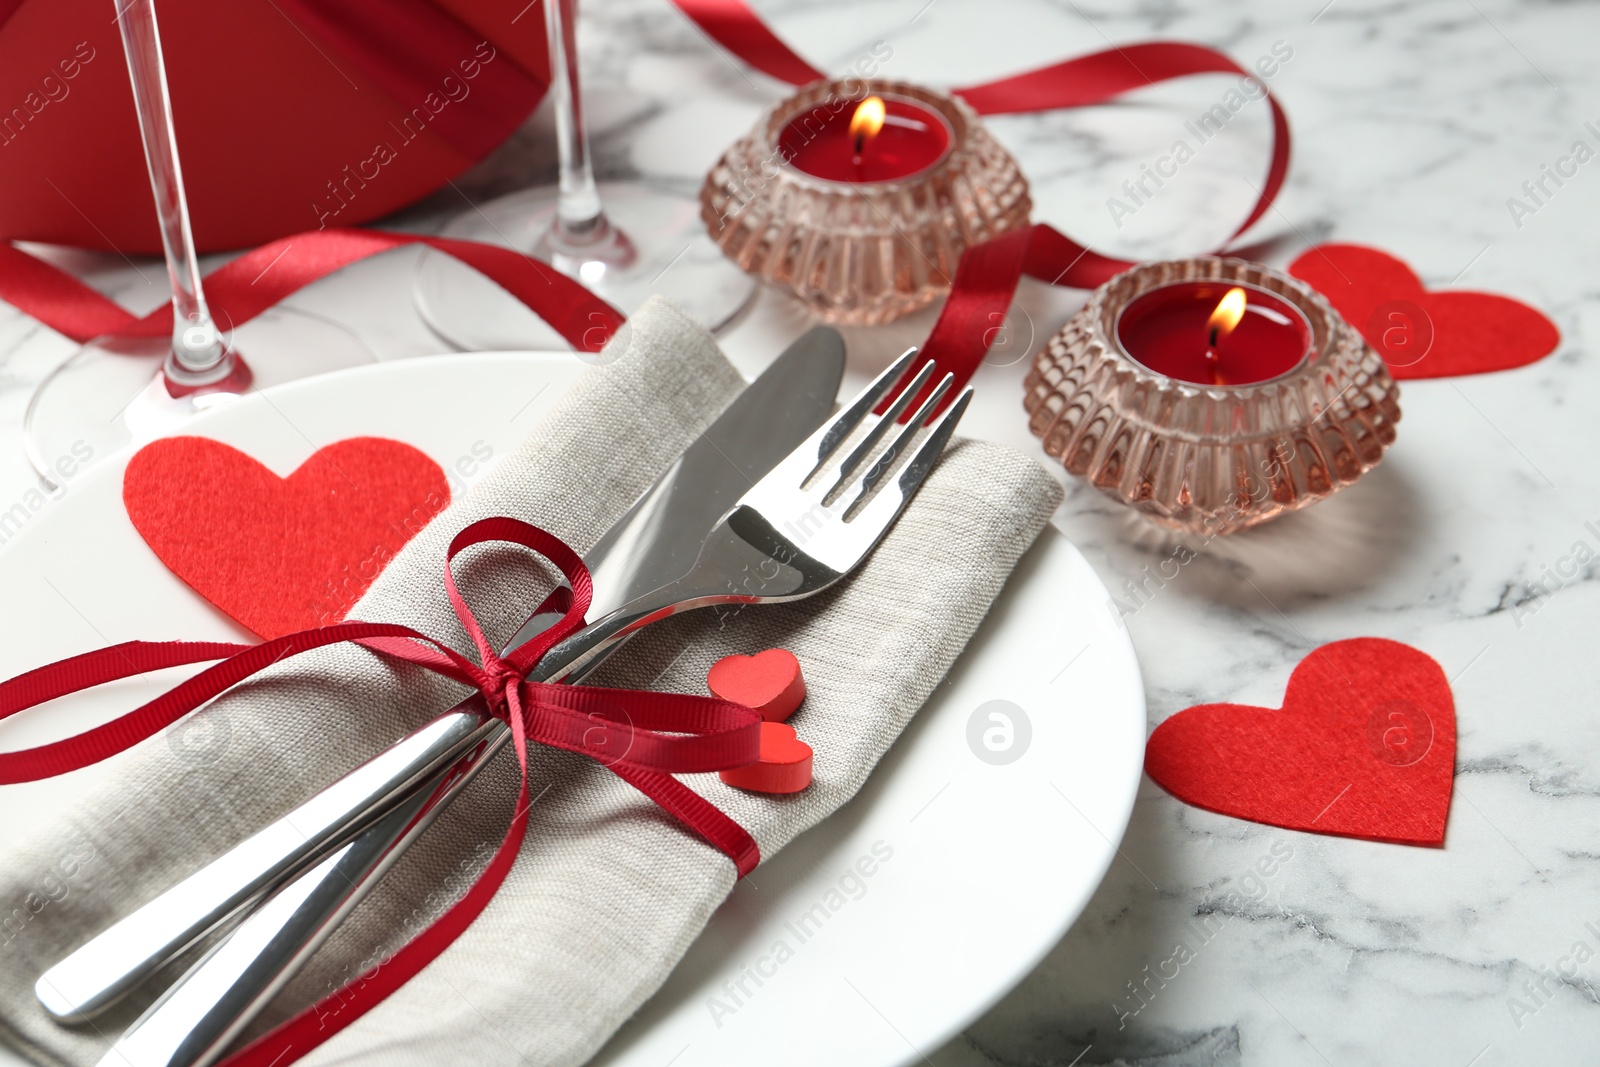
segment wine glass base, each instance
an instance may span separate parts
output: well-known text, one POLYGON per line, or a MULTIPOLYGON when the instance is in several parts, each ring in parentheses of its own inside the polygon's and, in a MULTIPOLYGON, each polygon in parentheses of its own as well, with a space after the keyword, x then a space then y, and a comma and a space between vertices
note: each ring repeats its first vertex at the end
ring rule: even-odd
MULTIPOLYGON (((124 447, 180 432, 196 414, 236 401, 248 393, 200 390, 176 397, 170 395, 160 373, 170 345, 170 338, 107 336, 89 342, 46 376, 30 399, 23 421, 24 446, 32 467, 55 488, 87 467, 111 457, 124 447)), ((350 330, 319 316, 281 306, 265 311, 232 333, 229 343, 237 349, 250 371, 250 392, 321 373, 374 362, 377 358, 350 330)))
MULTIPOLYGON (((554 264, 628 316, 653 295, 662 295, 712 332, 727 326, 754 297, 755 281, 725 257, 705 233, 698 201, 637 182, 611 182, 598 186, 608 222, 632 244, 632 258, 572 256, 570 247, 552 255, 550 236, 558 196, 554 186, 529 189, 487 202, 453 219, 443 235, 506 246, 554 264)), ((446 254, 430 251, 418 262, 415 300, 423 320, 451 345, 464 350, 510 350, 567 348, 567 344, 553 328, 491 281, 446 254)))

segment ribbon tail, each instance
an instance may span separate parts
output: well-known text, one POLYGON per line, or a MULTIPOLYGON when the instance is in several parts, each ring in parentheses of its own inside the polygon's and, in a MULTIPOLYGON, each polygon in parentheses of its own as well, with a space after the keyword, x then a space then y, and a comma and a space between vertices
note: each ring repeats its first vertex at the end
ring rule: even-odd
POLYGON ((758 844, 744 828, 709 801, 669 774, 647 770, 625 764, 616 764, 610 769, 679 820, 703 840, 733 860, 739 877, 743 878, 757 867, 761 858, 758 844))
POLYGON ((511 249, 474 242, 365 229, 333 228, 294 235, 270 242, 231 261, 204 279, 208 298, 220 318, 237 327, 307 285, 366 258, 406 246, 422 244, 450 255, 485 275, 543 319, 577 350, 598 351, 622 323, 623 316, 580 284, 550 266, 511 249))
MULTIPOLYGON (((1183 77, 1205 74, 1230 74, 1254 80, 1270 108, 1273 131, 1272 148, 1265 178, 1250 212, 1228 237, 1225 245, 1236 239, 1262 217, 1274 201, 1286 177, 1291 153, 1291 138, 1287 118, 1277 99, 1267 90, 1261 80, 1224 53, 1208 47, 1180 41, 1155 41, 1122 46, 955 91, 982 115, 1026 113, 1106 103, 1130 91, 1183 77)), ((1029 255, 1027 274, 1052 284, 1090 289, 1131 266, 1133 262, 1102 256, 1051 230, 1052 240, 1045 241, 1029 255)))
POLYGON ((579 283, 552 267, 509 248, 444 238, 426 237, 420 241, 461 261, 489 278, 537 314, 578 351, 596 352, 603 348, 625 321, 623 314, 603 301, 579 283))
POLYGON ((100 335, 134 333, 140 320, 119 305, 66 272, 18 248, 9 241, 0 241, 0 298, 41 323, 75 341, 84 343, 100 335))
MULTIPOLYGON (((362 229, 331 228, 282 238, 240 255, 203 279, 208 299, 218 320, 237 328, 304 287, 361 260, 405 246, 423 244, 454 257, 490 279, 552 326, 575 350, 599 351, 624 322, 624 316, 576 281, 549 266, 513 250, 475 242, 362 229)), ((103 335, 160 336, 171 330, 171 306, 165 303, 140 319, 69 274, 5 242, 0 242, 0 298, 60 333, 80 343, 103 335)))
POLYGON ((801 57, 771 31, 763 21, 741 0, 673 0, 674 5, 709 37, 749 65, 778 80, 797 86, 824 79, 827 75, 801 57))
POLYGON ((528 782, 524 775, 514 814, 504 839, 484 871, 456 904, 388 959, 220 1062, 218 1067, 281 1067, 302 1057, 359 1019, 427 967, 473 924, 501 888, 517 858, 526 833, 530 805, 528 782))
MULTIPOLYGON (((99 649, 40 667, 0 684, 0 720, 55 699, 112 682, 164 669, 226 659, 247 652, 255 646, 218 642, 152 642, 132 641, 99 649)), ((88 765, 131 746, 179 718, 183 713, 142 716, 146 706, 76 737, 24 750, 0 754, 0 784, 14 784, 47 778, 88 765)))
MULTIPOLYGON (((49 700, 109 682, 167 668, 218 659, 222 660, 140 706, 112 720, 65 739, 14 752, 0 753, 0 784, 35 781, 92 765, 145 740, 254 674, 282 660, 322 646, 348 641, 403 638, 442 648, 436 641, 408 627, 390 624, 351 622, 290 634, 256 645, 209 642, 129 642, 59 661, 0 684, 0 719, 49 700)), ((396 647, 383 650, 461 681, 472 681, 468 672, 452 668, 451 662, 426 655, 408 656, 397 641, 396 647)))

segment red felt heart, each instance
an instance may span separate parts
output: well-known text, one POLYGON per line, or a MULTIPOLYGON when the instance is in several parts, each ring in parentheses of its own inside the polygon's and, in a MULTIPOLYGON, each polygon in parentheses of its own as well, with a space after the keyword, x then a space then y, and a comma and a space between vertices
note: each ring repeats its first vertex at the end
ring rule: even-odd
POLYGON ((264 639, 340 620, 367 588, 388 560, 449 501, 449 483, 437 464, 415 448, 397 441, 368 437, 346 439, 321 448, 285 479, 243 452, 208 438, 181 436, 151 442, 132 457, 124 475, 123 498, 131 522, 163 563, 200 595, 264 639))
POLYGON ((753 656, 731 655, 719 660, 709 671, 707 681, 710 691, 719 698, 749 707, 760 712, 765 720, 776 723, 786 720, 804 700, 806 689, 799 662, 793 654, 783 649, 768 649, 753 656))
POLYGON ((1529 364, 1553 352, 1561 340, 1556 326, 1540 311, 1506 296, 1470 291, 1428 291, 1408 264, 1378 249, 1350 244, 1328 244, 1309 249, 1290 266, 1290 273, 1318 289, 1384 359, 1395 379, 1457 376, 1509 369, 1529 364))
POLYGON ((1184 802, 1217 812, 1290 829, 1411 844, 1442 845, 1452 791, 1455 744, 1455 720, 1452 694, 1442 668, 1426 654, 1403 644, 1373 637, 1334 642, 1312 651, 1292 672, 1281 711, 1226 703, 1187 708, 1161 723, 1148 742, 1144 769, 1155 781, 1184 802))
POLYGON ((755 763, 719 772, 720 779, 728 785, 747 790, 766 793, 794 793, 804 790, 812 781, 813 751, 805 742, 798 740, 795 729, 785 723, 762 721, 761 726, 759 760, 755 763))

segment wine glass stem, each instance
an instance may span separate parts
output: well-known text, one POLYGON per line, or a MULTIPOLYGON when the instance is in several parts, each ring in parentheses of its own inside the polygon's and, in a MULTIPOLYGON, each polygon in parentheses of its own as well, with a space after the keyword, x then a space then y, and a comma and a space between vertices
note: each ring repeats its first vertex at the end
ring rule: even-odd
POLYGON ((168 371, 188 375, 214 373, 233 357, 218 333, 206 304, 190 224, 180 164, 173 129, 172 111, 153 0, 114 0, 155 201, 172 292, 173 334, 168 371))
POLYGON ((559 175, 556 226, 558 238, 568 238, 580 243, 595 231, 604 217, 592 169, 583 117, 576 39, 576 0, 544 0, 559 154, 559 175))

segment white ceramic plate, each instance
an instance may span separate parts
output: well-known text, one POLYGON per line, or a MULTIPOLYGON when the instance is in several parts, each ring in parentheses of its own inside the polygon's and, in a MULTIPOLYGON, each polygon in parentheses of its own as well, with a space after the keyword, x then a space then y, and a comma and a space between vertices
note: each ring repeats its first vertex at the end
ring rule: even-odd
MULTIPOLYGON (((1142 762, 1146 712, 1135 654, 1104 589, 1076 548, 1051 529, 1028 554, 965 654, 854 801, 768 862, 737 888, 660 992, 602 1051, 596 1062, 608 1065, 855 1064, 882 1067, 919 1060, 988 1008, 1026 974, 1076 919, 1110 863, 1130 814, 1142 762)), ((319 446, 354 435, 384 435, 411 443, 441 463, 459 491, 520 441, 585 369, 569 355, 477 354, 382 363, 281 387, 204 415, 190 431, 224 440, 286 475, 319 446)), ((130 525, 119 498, 124 456, 70 481, 64 494, 31 512, 0 548, 0 602, 13 606, 0 643, 0 671, 6 676, 102 644, 136 638, 250 639, 163 568, 130 525)), ((132 706, 172 683, 166 679, 114 684, 0 726, 0 749, 15 749, 59 737, 132 706)), ((86 778, 115 772, 102 766, 56 781, 0 789, 0 856, 36 810, 66 802, 86 778)))

